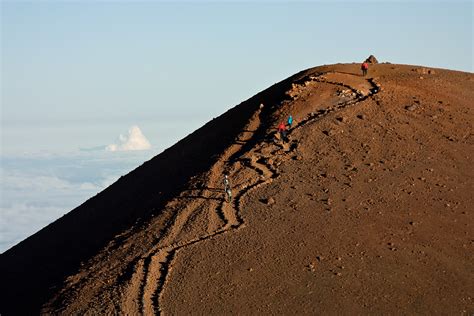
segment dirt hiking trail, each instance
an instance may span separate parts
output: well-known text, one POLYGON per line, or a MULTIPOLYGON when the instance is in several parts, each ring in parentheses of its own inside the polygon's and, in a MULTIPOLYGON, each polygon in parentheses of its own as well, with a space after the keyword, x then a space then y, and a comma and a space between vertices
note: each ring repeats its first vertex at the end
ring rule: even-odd
MULTIPOLYGON (((162 292, 167 284, 167 277, 173 268, 173 261, 182 249, 200 242, 205 242, 218 236, 244 227, 245 221, 241 216, 241 211, 245 206, 243 201, 246 195, 262 186, 270 183, 279 176, 278 165, 287 160, 298 144, 296 139, 289 144, 282 142, 272 130, 266 130, 265 138, 257 139, 257 130, 262 129, 261 118, 266 119, 262 113, 264 106, 259 106, 237 138, 236 143, 227 148, 211 168, 203 183, 199 183, 198 188, 184 192, 178 199, 186 201, 174 218, 158 244, 146 254, 133 263, 131 278, 126 283, 124 291, 119 294, 121 303, 114 312, 129 314, 159 314, 163 312, 160 304, 162 292), (223 182, 223 174, 228 174, 232 182, 232 190, 235 197, 231 203, 224 201, 223 182), (204 225, 195 225, 199 217, 204 217, 203 221, 209 221, 204 225), (252 143, 250 150, 244 151, 244 145, 252 143), (281 157, 277 164, 270 164, 275 158, 281 157)), ((324 83, 345 88, 351 91, 352 95, 348 99, 318 111, 309 113, 294 125, 289 134, 333 112, 358 103, 377 92, 381 88, 371 80, 363 79, 356 75, 334 72, 330 72, 317 76, 304 77, 297 86, 298 92, 288 91, 295 100, 310 83, 324 83)), ((108 301, 117 301, 117 297, 112 297, 108 301)))
POLYGON ((338 64, 308 69, 272 86, 223 114, 134 171, 66 216, 2 255, 0 268, 7 272, 2 294, 10 302, 5 311, 15 313, 21 297, 31 297, 30 305, 19 310, 25 313, 84 314, 164 315, 171 314, 312 314, 319 313, 342 314, 405 313, 468 314, 474 312, 474 267, 472 255, 474 246, 472 179, 474 78, 472 74, 406 65, 372 64, 366 77, 360 75, 359 64, 338 64), (294 122, 284 143, 275 128, 291 114, 294 122), (223 179, 226 173, 229 177, 233 201, 226 201, 223 179), (80 234, 81 227, 89 227, 89 234, 80 234))

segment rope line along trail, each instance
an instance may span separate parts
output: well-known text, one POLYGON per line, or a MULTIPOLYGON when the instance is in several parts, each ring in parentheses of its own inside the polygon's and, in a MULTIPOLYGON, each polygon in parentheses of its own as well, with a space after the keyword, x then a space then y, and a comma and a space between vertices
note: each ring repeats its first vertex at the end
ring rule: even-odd
MULTIPOLYGON (((233 170, 228 174, 231 176, 236 174, 244 168, 248 168, 259 175, 256 179, 235 187, 236 192, 234 202, 228 203, 221 199, 220 203, 210 201, 188 204, 185 210, 176 213, 162 241, 133 263, 133 271, 127 283, 125 292, 122 296, 122 314, 159 314, 163 313, 161 301, 163 292, 169 281, 169 275, 173 268, 173 261, 181 249, 205 241, 213 239, 223 234, 240 229, 245 226, 244 220, 241 214, 245 196, 262 186, 269 184, 279 176, 278 168, 269 162, 270 157, 256 152, 266 146, 279 147, 275 143, 265 144, 261 139, 257 145, 240 155, 239 164, 227 160, 245 145, 239 144, 234 144, 230 146, 212 168, 206 184, 212 185, 219 184, 225 169, 233 170), (214 209, 218 217, 223 222, 222 226, 209 233, 191 239, 177 240, 188 218, 198 208, 203 206, 214 209)), ((380 86, 372 79, 366 79, 372 87, 369 93, 365 95, 351 87, 341 82, 331 82, 324 79, 326 73, 315 77, 310 75, 306 81, 313 81, 345 87, 356 93, 356 98, 340 103, 333 107, 310 114, 289 131, 288 136, 294 131, 314 122, 333 112, 358 103, 372 96, 380 90, 380 86)), ((249 121, 245 130, 257 129, 261 123, 259 116, 262 109, 257 109, 249 121)), ((242 140, 243 143, 250 141, 253 136, 248 137, 244 136, 242 140)), ((297 147, 292 147, 284 152, 286 154, 291 153, 297 147)), ((272 152, 271 156, 282 149, 278 148, 272 152)), ((200 190, 200 195, 204 195, 204 190, 200 190)))

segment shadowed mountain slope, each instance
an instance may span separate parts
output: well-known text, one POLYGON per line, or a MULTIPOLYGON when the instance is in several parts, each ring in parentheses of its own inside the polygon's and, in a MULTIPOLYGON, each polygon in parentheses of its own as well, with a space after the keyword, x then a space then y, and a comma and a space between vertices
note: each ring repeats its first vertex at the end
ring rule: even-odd
POLYGON ((371 64, 368 77, 361 77, 358 64, 337 64, 303 71, 269 88, 223 114, 127 175, 93 198, 0 256, 2 276, 0 312, 7 314, 47 313, 78 314, 144 314, 301 313, 394 313, 400 311, 426 313, 472 313, 474 287, 472 193, 473 116, 474 78, 473 74, 405 65, 371 64), (275 132, 276 126, 290 114, 296 119, 284 143, 275 132), (222 182, 223 173, 230 175, 233 199, 225 203, 222 182))

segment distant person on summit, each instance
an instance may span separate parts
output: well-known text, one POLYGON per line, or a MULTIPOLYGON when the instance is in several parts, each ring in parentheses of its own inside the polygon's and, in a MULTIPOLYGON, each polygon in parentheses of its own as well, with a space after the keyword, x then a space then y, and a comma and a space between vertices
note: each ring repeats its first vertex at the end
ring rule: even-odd
POLYGON ((293 119, 292 115, 291 114, 288 118, 287 122, 289 129, 292 127, 293 119))
POLYGON ((361 65, 361 68, 363 76, 366 76, 368 71, 368 64, 367 62, 363 62, 361 65))
POLYGON ((278 131, 283 142, 286 142, 287 139, 286 134, 287 136, 286 126, 284 122, 283 121, 279 124, 278 129, 278 131))

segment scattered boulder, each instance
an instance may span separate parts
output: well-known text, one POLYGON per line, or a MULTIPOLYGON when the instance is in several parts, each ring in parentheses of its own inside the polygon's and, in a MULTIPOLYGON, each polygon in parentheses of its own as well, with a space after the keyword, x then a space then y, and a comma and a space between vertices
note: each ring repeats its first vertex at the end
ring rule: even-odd
POLYGON ((423 68, 413 68, 412 71, 414 71, 418 73, 419 74, 429 74, 431 75, 436 74, 435 70, 427 68, 421 67, 423 68))
POLYGON ((327 136, 332 136, 336 134, 337 133, 333 130, 331 129, 327 129, 329 130, 324 130, 323 133, 324 134, 327 136))
POLYGON ((374 57, 376 56, 370 55, 365 61, 366 63, 373 64, 378 64, 378 60, 374 57))
POLYGON ((270 198, 266 198, 259 200, 263 203, 267 205, 271 205, 275 204, 275 200, 271 197, 270 198))
POLYGON ((339 89, 336 93, 337 96, 345 98, 354 96, 355 94, 349 89, 339 89))
POLYGON ((405 109, 408 111, 414 111, 418 108, 418 104, 411 104, 413 105, 409 105, 405 106, 405 109))

